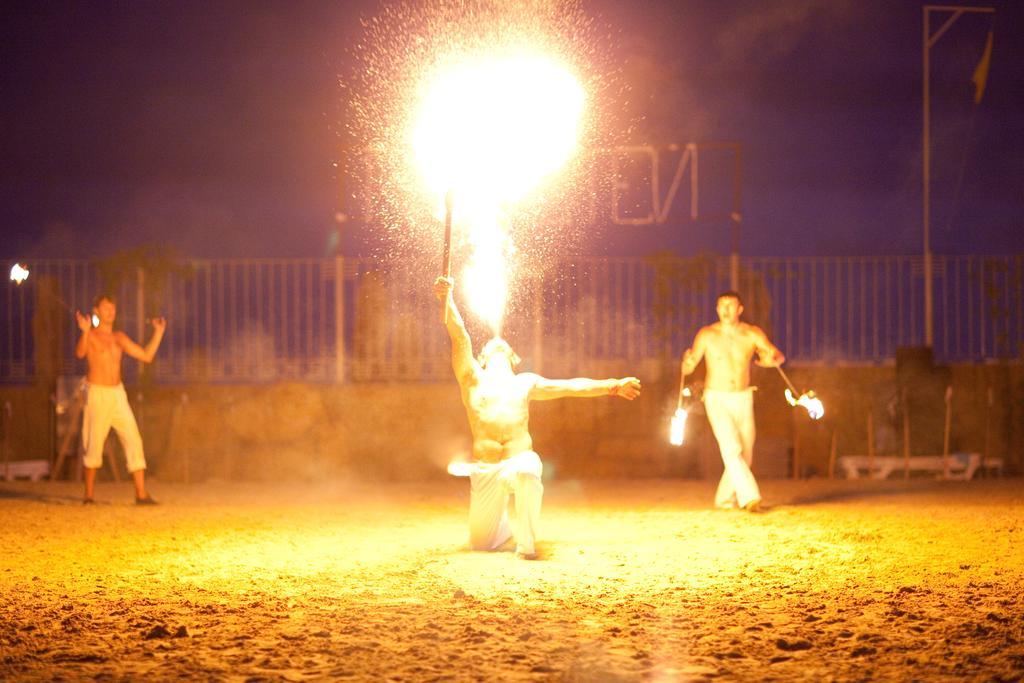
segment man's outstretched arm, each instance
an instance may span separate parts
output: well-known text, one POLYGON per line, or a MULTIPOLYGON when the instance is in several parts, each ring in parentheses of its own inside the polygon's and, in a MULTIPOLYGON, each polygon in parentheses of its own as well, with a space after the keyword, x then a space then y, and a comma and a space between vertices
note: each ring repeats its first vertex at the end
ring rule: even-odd
POLYGON ((452 343, 452 366, 457 379, 461 382, 473 371, 474 362, 470 337, 455 303, 453 295, 454 282, 452 278, 442 277, 436 279, 434 285, 435 294, 442 303, 446 311, 445 322, 448 333, 452 343))
POLYGON ((621 397, 627 400, 633 400, 639 396, 641 391, 641 383, 636 377, 616 378, 598 380, 586 378, 578 378, 562 380, 550 379, 538 376, 530 393, 530 400, 548 400, 567 397, 592 397, 608 395, 621 397))

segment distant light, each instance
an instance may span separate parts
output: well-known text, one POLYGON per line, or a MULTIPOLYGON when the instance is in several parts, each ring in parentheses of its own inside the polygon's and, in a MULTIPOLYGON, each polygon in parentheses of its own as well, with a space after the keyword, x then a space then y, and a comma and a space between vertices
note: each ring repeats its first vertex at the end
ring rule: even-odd
POLYGON ((10 279, 19 285, 29 277, 29 269, 21 264, 16 263, 12 267, 10 273, 10 279))

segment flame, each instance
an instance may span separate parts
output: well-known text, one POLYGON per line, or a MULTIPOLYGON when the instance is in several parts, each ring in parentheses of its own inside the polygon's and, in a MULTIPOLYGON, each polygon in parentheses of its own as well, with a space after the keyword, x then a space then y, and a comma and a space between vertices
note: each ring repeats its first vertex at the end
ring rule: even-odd
POLYGON ((584 88, 568 69, 546 56, 523 54, 500 57, 481 57, 450 65, 427 78, 412 134, 412 148, 417 167, 431 196, 437 197, 454 188, 462 207, 472 213, 481 206, 487 209, 520 200, 544 178, 560 168, 571 157, 577 147, 585 99, 584 88))
POLYGON ((20 286, 29 276, 29 269, 25 265, 15 263, 12 267, 10 273, 10 279, 20 286))
POLYGON ((463 277, 468 304, 475 314, 488 324, 494 336, 500 336, 508 293, 508 284, 510 277, 510 258, 514 250, 511 245, 511 240, 496 221, 473 225, 468 237, 472 250, 463 277))
POLYGON ((585 100, 584 89, 572 72, 548 57, 526 53, 512 55, 463 57, 464 61, 447 64, 425 80, 420 105, 410 137, 415 164, 428 195, 440 199, 450 192, 454 194, 455 214, 472 250, 463 278, 470 308, 499 336, 512 273, 510 263, 515 250, 507 231, 507 210, 565 164, 577 149, 585 100))
POLYGON ((687 411, 680 407, 676 411, 671 420, 670 427, 670 433, 669 440, 671 445, 677 446, 682 444, 684 440, 685 426, 687 415, 687 411))
POLYGON ((792 406, 800 406, 806 409, 810 418, 814 420, 821 419, 825 412, 823 404, 815 395, 813 390, 805 392, 798 397, 794 399, 792 393, 789 388, 785 388, 785 395, 788 403, 792 406))

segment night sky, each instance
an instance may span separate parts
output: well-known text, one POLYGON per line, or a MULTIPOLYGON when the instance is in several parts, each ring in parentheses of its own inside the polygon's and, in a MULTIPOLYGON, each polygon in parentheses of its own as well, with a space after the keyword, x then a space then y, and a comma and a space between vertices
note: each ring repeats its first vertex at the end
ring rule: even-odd
MULTIPOLYGON (((343 188, 350 185, 338 166, 346 146, 344 90, 338 85, 357 64, 351 49, 361 34, 360 18, 375 14, 378 2, 8 2, 2 12, 6 37, 0 46, 0 123, 3 165, 0 174, 0 257, 91 257, 144 244, 164 244, 192 257, 319 256, 329 254, 338 214, 354 212, 343 188)), ((742 253, 764 255, 914 254, 921 251, 921 3, 903 0, 794 0, 789 2, 656 0, 631 3, 591 0, 582 7, 607 29, 609 53, 629 91, 621 104, 632 143, 738 141, 744 153, 742 253)), ((933 49, 933 249, 938 253, 1024 252, 1024 39, 1024 4, 998 1, 996 15, 964 15, 933 49), (985 96, 976 107, 971 76, 993 27, 994 48, 985 96)), ((660 227, 593 226, 592 253, 644 253, 668 247, 684 254, 729 249, 727 222, 688 223, 680 218, 660 227)), ((376 232, 357 220, 341 226, 345 253, 370 253, 376 232)))

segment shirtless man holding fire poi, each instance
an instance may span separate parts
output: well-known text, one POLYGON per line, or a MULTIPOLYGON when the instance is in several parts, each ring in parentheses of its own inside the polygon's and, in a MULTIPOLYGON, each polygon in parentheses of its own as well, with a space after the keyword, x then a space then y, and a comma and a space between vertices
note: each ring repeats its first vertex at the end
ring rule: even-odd
POLYGON ((123 353, 148 364, 152 361, 159 347, 166 328, 166 321, 161 317, 152 319, 153 335, 143 348, 123 332, 112 330, 117 311, 114 299, 108 295, 99 295, 94 302, 93 312, 99 324, 94 328, 91 319, 78 311, 74 312, 81 334, 75 349, 76 358, 86 358, 88 363, 86 407, 83 414, 82 435, 84 454, 85 483, 84 504, 93 504, 96 474, 102 463, 104 444, 111 428, 115 430, 125 451, 127 466, 133 477, 137 505, 152 505, 157 502, 146 492, 145 481, 146 464, 141 436, 121 379, 121 362, 123 353))
POLYGON ((725 468, 715 496, 715 506, 721 508, 741 508, 753 512, 761 510, 761 493, 751 470, 755 432, 753 405, 753 389, 750 385, 750 363, 756 352, 756 365, 767 368, 780 366, 786 358, 770 341, 762 329, 739 320, 744 307, 738 293, 729 291, 718 295, 716 306, 719 321, 699 329, 692 345, 682 355, 680 389, 681 395, 686 376, 693 372, 703 358, 706 363, 706 375, 703 396, 707 417, 717 441, 725 468))
POLYGON ((515 535, 517 556, 526 559, 537 559, 535 542, 543 492, 541 460, 533 447, 528 425, 530 401, 574 397, 618 396, 631 401, 640 395, 641 383, 634 377, 598 380, 583 378, 563 380, 549 379, 533 373, 516 373, 513 368, 521 361, 505 340, 496 337, 486 343, 476 359, 472 354, 472 343, 452 295, 454 283, 451 278, 439 277, 435 282, 435 294, 447 309, 445 324, 452 342, 452 364, 466 409, 473 439, 473 461, 467 465, 471 487, 470 510, 470 544, 473 550, 496 550, 514 536, 509 524, 508 498, 513 495, 515 504, 515 535))

